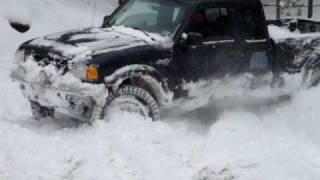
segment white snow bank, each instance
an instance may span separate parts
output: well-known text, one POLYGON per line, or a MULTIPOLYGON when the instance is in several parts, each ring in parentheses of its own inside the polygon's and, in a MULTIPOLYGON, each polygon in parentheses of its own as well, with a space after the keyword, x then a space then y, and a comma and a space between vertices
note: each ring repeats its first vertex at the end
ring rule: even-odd
MULTIPOLYGON (((199 111, 200 116, 216 115, 203 120, 198 116, 192 117, 169 117, 160 122, 147 122, 135 114, 124 113, 114 116, 110 122, 96 122, 91 126, 71 127, 65 125, 63 119, 56 123, 51 120, 36 122, 31 117, 29 105, 26 99, 22 97, 17 85, 9 80, 9 71, 12 66, 11 60, 14 54, 16 47, 24 41, 34 37, 80 26, 84 27, 91 21, 88 17, 92 13, 83 6, 77 7, 77 1, 55 1, 51 0, 37 1, 31 1, 18 0, 10 1, 0 0, 0 14, 13 8, 9 3, 14 2, 18 6, 32 9, 31 14, 33 29, 25 34, 18 34, 9 27, 6 19, 0 18, 0 120, 0 179, 10 180, 71 179, 84 180, 88 179, 105 180, 161 180, 166 179, 201 180, 205 179, 212 180, 224 179, 263 180, 277 179, 286 180, 320 180, 320 147, 320 140, 318 111, 320 104, 317 100, 319 96, 319 88, 295 94, 294 98, 291 102, 267 108, 263 112, 246 110, 242 108, 233 109, 208 107, 203 111, 199 111)), ((226 92, 232 95, 248 95, 252 94, 256 97, 272 94, 268 89, 258 89, 253 92, 248 90, 245 78, 241 77, 218 83, 204 91, 193 91, 194 96, 216 91, 218 98, 223 99, 222 92, 226 92), (231 81, 232 85, 224 84, 231 81)), ((193 87, 199 87, 198 83, 193 87)))
MULTIPOLYGON (((15 88, 11 91, 6 91, 6 100, 0 99, 6 103, 0 106, 4 112, 0 115, 0 143, 3 148, 0 149, 0 175, 1 179, 78 179, 120 179, 158 180, 194 179, 198 180, 207 178, 211 180, 232 178, 241 180, 254 179, 266 180, 271 179, 286 179, 295 180, 320 178, 319 170, 320 166, 319 144, 320 134, 317 130, 319 124, 316 112, 320 105, 316 100, 320 89, 315 89, 310 91, 297 94, 291 103, 276 106, 263 113, 239 109, 235 110, 231 109, 220 110, 221 115, 206 122, 180 117, 176 119, 169 118, 159 122, 150 122, 135 114, 124 113, 113 116, 110 122, 96 121, 92 126, 70 127, 51 120, 36 122, 31 117, 24 98, 15 96, 19 91, 15 88), (15 103, 20 109, 7 110, 5 106, 10 105, 15 108, 15 103), (202 126, 202 130, 198 132, 197 127, 202 126)), ((0 87, 14 87, 13 83, 6 81, 1 81, 0 87)), ((208 109, 203 113, 210 113, 213 109, 208 109)), ((241 90, 240 86, 233 91, 241 90)))

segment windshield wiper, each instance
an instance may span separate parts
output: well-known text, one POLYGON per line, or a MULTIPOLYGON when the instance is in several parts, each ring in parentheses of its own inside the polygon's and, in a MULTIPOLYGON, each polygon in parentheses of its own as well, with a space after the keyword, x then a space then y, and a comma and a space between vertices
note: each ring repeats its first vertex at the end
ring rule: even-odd
POLYGON ((151 38, 152 41, 156 41, 150 34, 141 29, 136 27, 131 27, 134 29, 139 31, 143 33, 147 36, 151 38))

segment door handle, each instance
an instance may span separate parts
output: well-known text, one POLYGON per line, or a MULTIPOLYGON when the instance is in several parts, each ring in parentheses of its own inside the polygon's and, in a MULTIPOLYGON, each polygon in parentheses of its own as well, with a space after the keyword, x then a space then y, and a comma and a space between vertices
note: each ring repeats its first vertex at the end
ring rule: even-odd
POLYGON ((267 39, 246 39, 245 41, 248 43, 260 43, 267 42, 267 39))
POLYGON ((211 41, 203 42, 203 44, 208 45, 209 45, 216 44, 214 45, 219 44, 224 44, 233 43, 236 41, 233 39, 229 39, 231 40, 223 40, 211 41))
POLYGON ((218 44, 219 45, 234 43, 235 41, 234 39, 230 39, 228 40, 219 40, 213 41, 203 42, 204 46, 205 45, 211 46, 211 48, 216 48, 218 44))
POLYGON ((207 47, 212 48, 213 48, 213 49, 217 47, 216 44, 217 46, 217 42, 216 41, 213 41, 209 42, 203 42, 202 44, 207 47))

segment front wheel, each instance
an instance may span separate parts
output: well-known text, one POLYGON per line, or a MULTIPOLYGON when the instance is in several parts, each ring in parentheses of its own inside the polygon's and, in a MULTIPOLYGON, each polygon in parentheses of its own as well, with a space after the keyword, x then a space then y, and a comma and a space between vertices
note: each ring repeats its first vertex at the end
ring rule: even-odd
POLYGON ((134 86, 129 85, 125 85, 110 93, 109 95, 106 99, 106 103, 103 112, 102 118, 107 120, 115 113, 128 112, 137 113, 142 116, 146 118, 151 118, 153 121, 160 120, 160 109, 158 104, 154 97, 152 95, 142 88, 134 86))

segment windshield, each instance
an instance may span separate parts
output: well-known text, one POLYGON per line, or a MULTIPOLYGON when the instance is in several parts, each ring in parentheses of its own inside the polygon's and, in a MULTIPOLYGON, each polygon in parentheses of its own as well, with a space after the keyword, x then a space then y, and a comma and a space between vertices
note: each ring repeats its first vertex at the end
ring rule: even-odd
POLYGON ((159 0, 130 0, 127 4, 122 7, 112 18, 109 23, 110 25, 131 27, 132 28, 148 32, 156 33, 160 34, 164 36, 168 36, 172 37, 181 25, 185 16, 187 8, 186 4, 179 3, 171 1, 159 0))

